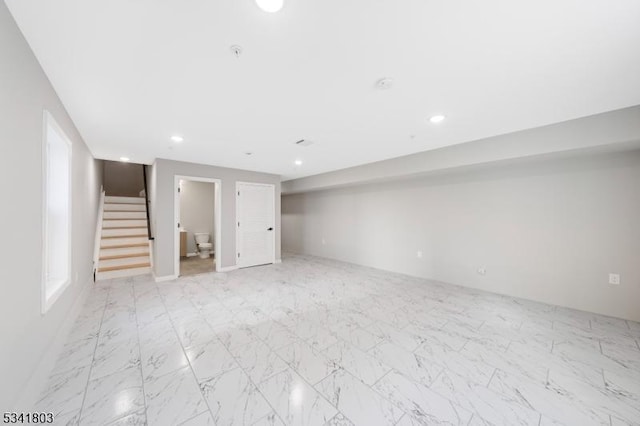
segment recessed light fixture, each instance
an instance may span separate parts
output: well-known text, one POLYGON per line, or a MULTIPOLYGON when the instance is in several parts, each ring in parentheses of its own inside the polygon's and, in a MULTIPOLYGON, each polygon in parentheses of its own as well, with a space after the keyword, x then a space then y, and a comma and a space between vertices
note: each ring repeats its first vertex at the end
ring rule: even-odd
POLYGON ((256 0, 256 3, 263 11, 271 13, 277 12, 283 7, 284 1, 285 0, 256 0))
POLYGON ((435 115, 431 117, 430 117, 429 121, 434 124, 442 122, 446 117, 443 115, 435 115))
POLYGON ((242 54, 242 47, 238 45, 232 45, 230 48, 231 51, 233 55, 237 58, 239 58, 242 54))
POLYGON ((123 162, 129 162, 130 160, 130 158, 126 157, 120 157, 120 161, 123 162))
POLYGON ((171 140, 176 143, 180 143, 184 141, 184 139, 183 137, 178 135, 175 135, 171 137, 171 140))
POLYGON ((247 156, 249 156, 253 155, 253 152, 245 152, 246 157, 247 156))
POLYGON ((393 80, 390 78, 380 78, 376 83, 376 88, 380 89, 381 90, 386 90, 391 88, 393 84, 393 80))
POLYGON ((297 166, 299 166, 303 164, 302 160, 298 159, 294 161, 294 164, 297 166))

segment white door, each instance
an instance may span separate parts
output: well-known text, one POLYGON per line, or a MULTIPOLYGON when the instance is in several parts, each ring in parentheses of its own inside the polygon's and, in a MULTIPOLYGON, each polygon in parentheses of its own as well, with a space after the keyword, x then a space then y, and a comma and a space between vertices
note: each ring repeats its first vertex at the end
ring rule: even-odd
POLYGON ((237 232, 237 263, 239 267, 246 267, 271 263, 275 263, 275 213, 274 209, 275 203, 275 189, 274 185, 247 183, 238 182, 236 186, 237 232))

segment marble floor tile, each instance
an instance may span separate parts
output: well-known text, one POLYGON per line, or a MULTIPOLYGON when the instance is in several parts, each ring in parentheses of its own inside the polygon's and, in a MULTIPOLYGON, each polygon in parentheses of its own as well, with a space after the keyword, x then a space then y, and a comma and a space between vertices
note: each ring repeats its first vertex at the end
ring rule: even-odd
POLYGON ((410 352, 400 347, 387 342, 383 342, 368 352, 374 357, 382 363, 393 368, 399 372, 425 385, 430 385, 436 376, 443 370, 442 366, 430 362, 425 358, 418 354, 410 352))
POLYGON ((97 344, 98 337, 93 337, 93 338, 77 340, 66 344, 63 348, 54 367, 53 374, 62 373, 71 370, 81 368, 85 366, 90 366, 93 360, 97 344))
POLYGON ((111 422, 144 408, 144 399, 141 373, 139 369, 132 368, 94 380, 89 382, 86 393, 80 421, 81 424, 103 424, 111 422))
POLYGON ((471 412, 455 405, 455 404, 434 392, 426 386, 411 380, 396 371, 392 371, 374 384, 374 389, 389 401, 422 423, 428 425, 437 424, 466 425, 472 416, 471 412))
POLYGON ((141 350, 141 365, 143 376, 145 381, 162 376, 168 373, 187 366, 188 361, 181 345, 177 343, 162 343, 158 344, 143 346, 141 350))
POLYGON ((426 341, 426 339, 418 335, 405 330, 401 330, 395 327, 382 322, 377 322, 365 328, 367 331, 377 336, 381 339, 386 340, 395 345, 403 348, 411 352, 415 350, 426 341))
POLYGON ((146 409, 148 425, 165 425, 170 426, 179 424, 190 419, 199 414, 209 410, 197 382, 190 368, 186 367, 160 377, 152 379, 144 383, 144 388, 147 410, 146 409))
POLYGON ((437 378, 430 388, 453 403, 473 413, 484 423, 498 425, 537 425, 540 419, 540 414, 531 408, 527 408, 503 395, 490 389, 483 385, 476 384, 452 372, 444 370, 437 378))
POLYGON ((180 424, 180 426, 215 426, 215 423, 211 414, 209 411, 206 411, 180 424))
POLYGON ((158 283, 148 276, 96 282, 70 332, 36 407, 57 414, 57 424, 109 424, 264 425, 317 424, 343 426, 388 424, 553 425, 581 424, 640 425, 640 323, 504 296, 310 256, 285 255, 282 264, 194 276, 158 283))
POLYGON ((330 347, 324 352, 336 365, 346 370, 363 382, 368 385, 372 385, 383 376, 390 371, 391 367, 384 364, 371 355, 360 350, 346 343, 341 341, 330 347))
POLYGON ((288 425, 315 425, 322 426, 337 414, 337 410, 330 404, 312 387, 303 379, 291 369, 287 369, 258 384, 260 390, 282 420, 288 425))
POLYGON ((393 425, 405 414, 400 408, 396 407, 358 379, 344 370, 339 370, 320 382, 316 387, 321 394, 348 419, 355 425, 366 425, 370 426, 385 425, 393 425))
POLYGON ((250 377, 254 383, 259 383, 284 370, 287 369, 287 365, 281 357, 267 345, 261 341, 255 340, 244 346, 240 346, 231 350, 231 354, 234 356, 238 363, 250 377))
POLYGON ((72 418, 76 418, 82 406, 83 400, 87 386, 90 370, 90 366, 85 366, 61 373, 53 374, 48 381, 48 385, 41 395, 36 403, 36 410, 44 412, 53 412, 56 419, 66 416, 72 418))
POLYGON ((339 367, 325 355, 316 351, 305 342, 299 342, 284 347, 277 351, 278 355, 294 370, 308 382, 314 384, 336 371, 339 367))
POLYGON ((527 381, 498 370, 492 379, 489 388, 509 398, 510 402, 522 405, 523 408, 535 410, 544 416, 561 424, 600 425, 606 425, 609 421, 609 416, 578 401, 573 401, 567 395, 549 388, 541 386, 537 383, 527 381))
POLYGON ((224 345, 219 340, 215 340, 203 345, 193 346, 185 349, 186 355, 197 378, 201 382, 210 379, 223 373, 237 368, 238 364, 232 355, 224 345))
POLYGON ((110 339, 98 344, 95 353, 91 371, 91 380, 132 368, 140 367, 140 349, 137 335, 133 336, 120 339, 110 339))
POLYGON ((243 371, 239 368, 227 372, 213 378, 200 383, 201 389, 211 411, 215 425, 251 425, 269 414, 272 410, 268 403, 243 371))

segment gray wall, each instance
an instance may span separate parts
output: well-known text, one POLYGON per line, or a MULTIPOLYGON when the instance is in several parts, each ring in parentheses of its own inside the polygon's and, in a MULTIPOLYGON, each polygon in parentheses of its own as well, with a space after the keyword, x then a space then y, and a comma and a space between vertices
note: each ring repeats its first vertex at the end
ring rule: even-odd
POLYGON ((104 161, 104 169, 103 176, 104 188, 106 195, 119 196, 138 197, 140 192, 144 189, 143 165, 137 164, 109 161, 104 161))
MULTIPOLYGON (((153 177, 153 191, 150 189, 152 228, 155 238, 153 247, 154 265, 154 273, 158 278, 175 275, 174 266, 175 229, 177 225, 174 221, 174 208, 175 192, 174 177, 178 175, 221 179, 221 222, 222 256, 216 255, 222 267, 236 266, 236 247, 235 205, 236 199, 235 190, 236 182, 240 181, 273 184, 275 188, 276 226, 275 232, 276 246, 276 259, 280 259, 280 177, 276 175, 191 163, 161 159, 157 159, 152 168, 151 173, 153 177)), ((220 252, 216 246, 216 254, 220 252)))
POLYGON ((0 259, 0 310, 3 319, 0 324, 0 407, 7 411, 24 399, 27 386, 35 370, 43 360, 43 356, 54 342, 56 334, 85 288, 92 285, 92 262, 96 222, 102 173, 101 162, 94 160, 8 11, 4 2, 0 2, 0 110, 0 164, 2 192, 5 202, 2 209, 3 232, 0 259), (42 234, 42 158, 43 112, 46 108, 72 141, 73 208, 72 213, 72 283, 44 316, 41 312, 42 234))
POLYGON ((194 236, 195 233, 209 233, 210 237, 210 242, 214 244, 214 251, 215 249, 214 219, 215 187, 214 183, 191 181, 181 181, 180 204, 180 221, 181 227, 187 230, 187 253, 195 253, 197 248, 194 236))
POLYGON ((522 162, 418 179, 282 196, 283 250, 317 255, 499 293, 640 321, 640 151, 631 151, 551 160, 522 162), (608 285, 608 272, 620 272, 622 284, 618 286, 608 285), (478 275, 478 267, 486 267, 486 276, 478 275), (423 251, 423 258, 417 258, 417 251, 423 251))

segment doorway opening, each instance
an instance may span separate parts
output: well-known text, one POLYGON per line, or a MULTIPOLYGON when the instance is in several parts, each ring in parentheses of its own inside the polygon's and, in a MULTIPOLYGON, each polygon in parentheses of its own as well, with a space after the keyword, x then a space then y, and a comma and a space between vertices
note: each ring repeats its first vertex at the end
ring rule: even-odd
POLYGON ((175 200, 176 231, 175 238, 175 268, 177 276, 187 276, 213 272, 220 269, 221 248, 220 218, 221 213, 220 198, 220 180, 187 176, 175 176, 176 195, 175 200))

